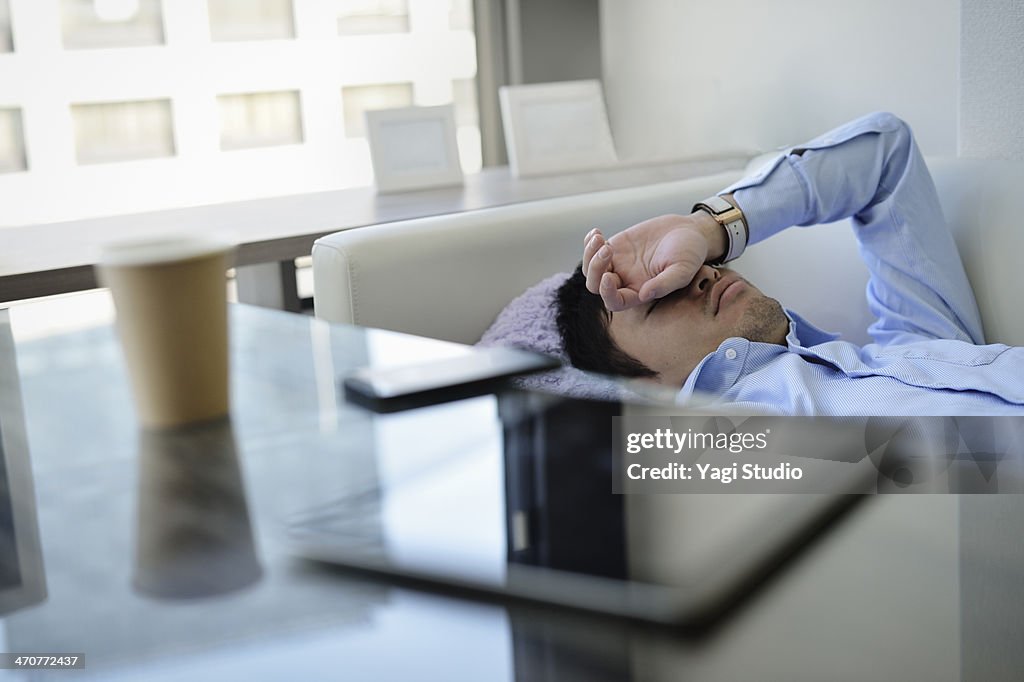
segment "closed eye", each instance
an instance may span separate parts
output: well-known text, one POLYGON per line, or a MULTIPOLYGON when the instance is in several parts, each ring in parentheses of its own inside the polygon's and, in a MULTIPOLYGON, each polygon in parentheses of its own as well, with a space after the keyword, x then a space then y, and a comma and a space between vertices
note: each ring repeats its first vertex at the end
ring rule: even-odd
POLYGON ((660 298, 655 299, 646 310, 644 314, 645 319, 650 315, 654 308, 664 301, 674 301, 679 298, 687 296, 691 288, 688 287, 676 290, 660 298))

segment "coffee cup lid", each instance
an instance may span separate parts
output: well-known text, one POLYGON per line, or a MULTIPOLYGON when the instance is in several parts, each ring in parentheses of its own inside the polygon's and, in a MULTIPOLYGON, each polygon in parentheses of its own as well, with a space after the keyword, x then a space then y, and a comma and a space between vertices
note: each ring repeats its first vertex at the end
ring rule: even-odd
POLYGON ((193 259, 233 250, 234 244, 226 239, 209 236, 177 235, 161 236, 111 242, 101 245, 98 262, 102 266, 126 266, 165 263, 193 259))

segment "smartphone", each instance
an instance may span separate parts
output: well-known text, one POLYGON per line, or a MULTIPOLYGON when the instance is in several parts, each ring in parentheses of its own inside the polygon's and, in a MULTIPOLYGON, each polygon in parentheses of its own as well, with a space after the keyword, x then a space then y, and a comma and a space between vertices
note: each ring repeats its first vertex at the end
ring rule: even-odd
POLYGON ((493 392, 511 377, 557 368, 562 364, 556 358, 525 350, 503 347, 475 348, 464 356, 390 368, 366 368, 355 371, 344 378, 343 382, 345 399, 380 412, 394 411, 477 396, 493 392))

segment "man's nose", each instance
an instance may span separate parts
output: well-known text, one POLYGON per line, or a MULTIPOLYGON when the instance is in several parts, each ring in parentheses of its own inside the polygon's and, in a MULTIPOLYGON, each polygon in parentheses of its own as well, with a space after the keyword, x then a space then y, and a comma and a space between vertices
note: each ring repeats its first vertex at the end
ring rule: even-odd
POLYGON ((691 295, 699 298, 708 294, 711 288, 722 276, 718 269, 707 265, 703 265, 694 277, 689 286, 691 295))

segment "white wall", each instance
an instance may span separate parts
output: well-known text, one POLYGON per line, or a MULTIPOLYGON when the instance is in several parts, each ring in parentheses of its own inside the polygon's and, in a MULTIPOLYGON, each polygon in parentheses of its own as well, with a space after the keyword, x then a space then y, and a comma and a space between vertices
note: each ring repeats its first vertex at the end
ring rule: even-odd
POLYGON ((961 0, 960 124, 959 151, 962 156, 989 158, 1024 159, 1024 4, 1017 0, 961 0))
POLYGON ((957 150, 957 76, 960 35, 959 0, 602 0, 601 12, 604 80, 611 124, 622 159, 683 157, 726 151, 760 151, 799 142, 858 115, 875 110, 890 110, 911 123, 926 154, 954 154, 957 150))

